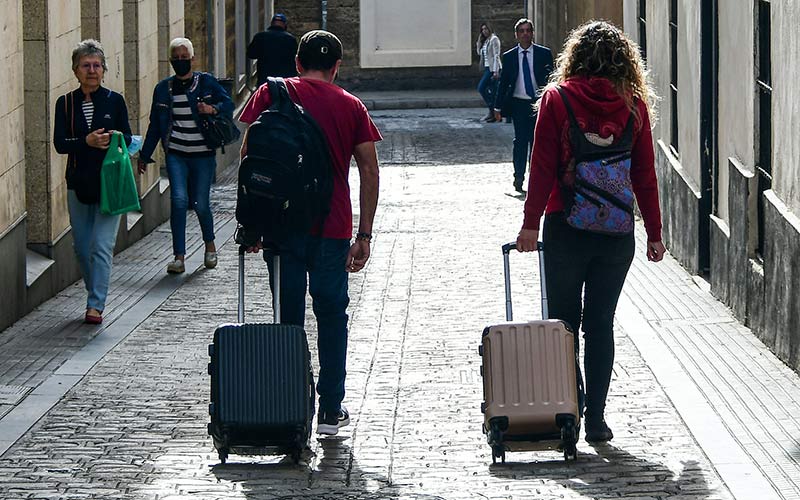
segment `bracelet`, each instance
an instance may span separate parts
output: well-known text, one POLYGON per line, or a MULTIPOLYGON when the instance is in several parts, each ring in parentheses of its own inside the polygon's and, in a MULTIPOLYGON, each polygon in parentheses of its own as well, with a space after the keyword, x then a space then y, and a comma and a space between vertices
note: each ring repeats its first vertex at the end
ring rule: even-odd
POLYGON ((361 240, 369 242, 371 242, 372 236, 370 233, 360 232, 359 231, 356 235, 355 239, 357 240, 361 240))

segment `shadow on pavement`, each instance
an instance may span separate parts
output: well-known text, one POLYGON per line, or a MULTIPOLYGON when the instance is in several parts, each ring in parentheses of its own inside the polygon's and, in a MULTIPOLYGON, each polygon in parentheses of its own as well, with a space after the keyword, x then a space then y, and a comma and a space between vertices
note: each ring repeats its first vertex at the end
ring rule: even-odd
MULTIPOLYGON (((513 462, 516 454, 508 452, 505 464, 490 465, 490 474, 496 478, 520 480, 544 479, 555 482, 589 498, 649 497, 666 498, 678 496, 682 499, 695 499, 718 498, 719 494, 710 490, 699 463, 693 460, 681 462, 681 470, 677 473, 661 463, 648 461, 609 444, 593 446, 597 454, 579 453, 577 461, 567 463, 562 459, 538 462, 513 462)), ((561 457, 556 452, 552 452, 554 457, 561 457)))
POLYGON ((376 500, 380 499, 395 500, 411 500, 415 499, 436 500, 440 497, 401 492, 400 488, 390 486, 386 477, 381 473, 362 470, 352 452, 350 445, 345 442, 348 438, 329 437, 320 440, 316 454, 310 450, 305 453, 300 464, 296 465, 287 457, 273 463, 257 463, 253 461, 239 462, 243 457, 231 455, 229 464, 212 466, 212 472, 218 480, 236 484, 248 499, 271 499, 292 500, 296 499, 341 500, 343 496, 350 500, 376 500))

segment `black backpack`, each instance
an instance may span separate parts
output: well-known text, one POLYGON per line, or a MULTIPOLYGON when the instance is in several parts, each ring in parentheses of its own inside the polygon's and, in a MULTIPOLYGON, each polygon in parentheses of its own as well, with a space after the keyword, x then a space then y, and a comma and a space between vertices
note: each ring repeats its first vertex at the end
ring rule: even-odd
POLYGON ((241 227, 243 243, 252 244, 261 239, 266 243, 279 243, 291 235, 307 233, 316 222, 322 223, 329 212, 333 186, 333 170, 326 138, 318 124, 302 107, 291 100, 285 82, 280 78, 269 78, 268 83, 272 103, 249 128, 247 134, 247 154, 241 161, 239 171, 236 216, 241 227))

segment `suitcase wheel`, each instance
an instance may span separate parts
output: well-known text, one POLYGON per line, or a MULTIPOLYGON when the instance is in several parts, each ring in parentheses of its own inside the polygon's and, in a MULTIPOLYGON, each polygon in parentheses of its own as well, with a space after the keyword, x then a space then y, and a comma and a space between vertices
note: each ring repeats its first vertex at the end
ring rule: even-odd
POLYGON ((492 450, 492 463, 496 464, 499 457, 502 463, 505 463, 505 455, 506 450, 503 441, 503 433, 498 422, 491 422, 487 436, 487 440, 492 450))
POLYGON ((495 464, 497 463, 497 458, 501 458, 501 463, 505 463, 506 454, 505 449, 503 445, 497 445, 492 447, 492 463, 495 464))
POLYGON ((563 450, 565 461, 577 460, 577 445, 579 430, 575 425, 574 420, 568 420, 561 429, 561 439, 562 441, 561 446, 563 450))

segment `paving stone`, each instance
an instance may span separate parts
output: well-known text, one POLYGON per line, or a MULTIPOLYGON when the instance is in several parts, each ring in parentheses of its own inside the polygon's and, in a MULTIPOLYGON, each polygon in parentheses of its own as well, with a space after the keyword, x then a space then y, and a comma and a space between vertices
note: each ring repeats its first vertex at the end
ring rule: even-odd
MULTIPOLYGON (((508 453, 506 464, 491 465, 491 453, 481 432, 481 382, 477 347, 483 327, 502 320, 504 309, 500 244, 514 238, 521 220, 522 201, 510 191, 511 163, 486 163, 491 158, 510 158, 511 125, 478 125, 474 109, 375 113, 392 150, 381 149, 381 158, 401 159, 381 170, 381 202, 376 219, 372 256, 366 270, 351 277, 349 358, 346 402, 353 422, 336 437, 311 441, 311 451, 299 467, 280 457, 231 457, 231 464, 220 466, 206 431, 209 385, 206 348, 218 323, 235 320, 237 251, 232 242, 220 247, 218 268, 199 271, 103 359, 36 426, 0 459, 0 497, 4 498, 317 499, 575 499, 598 498, 659 499, 671 498, 728 500, 732 497, 694 440, 625 331, 617 329, 617 356, 608 407, 609 422, 617 436, 611 444, 594 448, 580 441, 578 461, 566 463, 556 451, 508 453), (476 158, 463 146, 475 144, 476 158)), ((536 258, 515 253, 512 257, 514 304, 518 319, 539 317, 536 258)), ((248 321, 271 320, 266 267, 258 257, 247 259, 248 321)), ((220 188, 217 209, 231 206, 234 190, 220 188)), ((316 326, 310 313, 306 325, 312 348, 316 345, 316 326)), ((354 170, 353 193, 359 192, 354 170)))

